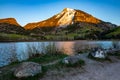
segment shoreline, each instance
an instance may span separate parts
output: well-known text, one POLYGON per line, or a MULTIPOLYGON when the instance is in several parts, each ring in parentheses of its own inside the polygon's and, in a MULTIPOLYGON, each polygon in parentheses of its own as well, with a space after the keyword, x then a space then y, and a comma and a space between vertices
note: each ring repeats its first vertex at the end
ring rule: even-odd
POLYGON ((65 41, 65 42, 69 41, 67 42, 72 41, 120 41, 120 40, 116 39, 118 40, 111 40, 107 39, 109 40, 13 40, 4 41, 0 41, 0 43, 5 43, 9 42, 7 43, 14 42, 49 42, 47 41, 52 42, 64 42, 65 41))

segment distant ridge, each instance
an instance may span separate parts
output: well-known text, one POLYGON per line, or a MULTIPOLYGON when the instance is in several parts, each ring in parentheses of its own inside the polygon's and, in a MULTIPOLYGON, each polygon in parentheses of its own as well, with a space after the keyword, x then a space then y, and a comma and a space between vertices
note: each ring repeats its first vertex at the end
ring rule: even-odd
POLYGON ((17 20, 13 18, 3 18, 5 19, 0 19, 0 23, 8 23, 14 25, 19 26, 21 25, 17 23, 19 22, 15 21, 17 20))
POLYGON ((24 28, 19 25, 17 21, 13 18, 6 18, 4 19, 0 19, 0 33, 9 33, 20 34, 24 34, 25 30, 24 28))

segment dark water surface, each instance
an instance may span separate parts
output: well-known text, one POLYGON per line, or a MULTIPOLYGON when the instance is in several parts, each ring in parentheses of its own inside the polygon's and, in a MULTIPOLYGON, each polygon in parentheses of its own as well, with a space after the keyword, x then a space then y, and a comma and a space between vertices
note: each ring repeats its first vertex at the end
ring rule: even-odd
POLYGON ((7 43, 9 42, 4 43, 0 43, 0 67, 5 66, 3 65, 7 65, 12 62, 14 61, 12 60, 19 60, 19 61, 28 59, 29 58, 28 49, 29 49, 28 46, 35 46, 33 47, 39 51, 41 51, 44 49, 42 48, 50 44, 54 44, 54 45, 57 49, 61 50, 65 53, 69 55, 70 55, 74 54, 77 49, 81 50, 85 49, 89 49, 95 47, 101 47, 105 49, 108 49, 113 47, 116 46, 120 48, 120 41, 50 41, 52 42, 46 41, 48 42, 13 42, 7 43))

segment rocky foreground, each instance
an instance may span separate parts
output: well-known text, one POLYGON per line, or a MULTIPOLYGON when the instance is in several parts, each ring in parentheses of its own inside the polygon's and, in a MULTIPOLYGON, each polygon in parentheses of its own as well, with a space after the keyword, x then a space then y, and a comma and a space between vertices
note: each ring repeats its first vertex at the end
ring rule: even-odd
MULTIPOLYGON (((23 62, 19 64, 19 63, 11 65, 1 68, 0 69, 0 80, 120 80, 120 75, 119 77, 120 71, 120 56, 111 56, 113 55, 108 56, 108 61, 107 59, 97 60, 88 58, 88 54, 86 53, 82 54, 78 54, 73 56, 64 56, 60 58, 60 56, 53 60, 52 58, 56 57, 55 56, 49 59, 50 60, 44 63, 43 63, 39 60, 41 60, 43 57, 39 59, 37 58, 35 60, 31 60, 30 60, 27 62, 23 62), (72 65, 71 68, 69 64, 69 66, 67 65, 61 66, 64 64, 61 64, 58 62, 62 60, 63 63, 67 63, 74 64, 74 63, 79 61, 80 59, 84 61, 86 63, 83 65, 81 64, 73 67, 72 65), (36 61, 35 61, 37 59, 40 61, 36 61), (40 74, 37 73, 40 72, 40 74), (29 62, 32 61, 34 62, 29 62)), ((49 56, 50 58, 50 55, 45 59, 43 60, 45 61, 47 59, 47 61, 49 56)))
POLYGON ((46 75, 41 79, 39 80, 120 80, 120 75, 119 77, 120 71, 120 59, 118 57, 112 56, 108 57, 113 61, 109 62, 111 61, 106 61, 102 62, 89 59, 86 56, 86 54, 82 54, 81 57, 84 61, 85 59, 86 64, 81 68, 80 67, 72 68, 61 69, 59 70, 48 71, 46 75))

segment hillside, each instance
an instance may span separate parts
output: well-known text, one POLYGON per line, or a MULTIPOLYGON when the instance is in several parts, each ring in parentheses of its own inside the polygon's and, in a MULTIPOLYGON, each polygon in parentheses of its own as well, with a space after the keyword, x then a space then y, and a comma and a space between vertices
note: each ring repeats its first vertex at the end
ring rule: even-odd
POLYGON ((120 39, 120 26, 118 27, 113 29, 108 32, 105 36, 106 38, 111 39, 120 39))
POLYGON ((17 21, 13 18, 6 18, 4 19, 0 19, 0 33, 9 33, 20 34, 24 34, 25 33, 25 29, 19 25, 17 21))

